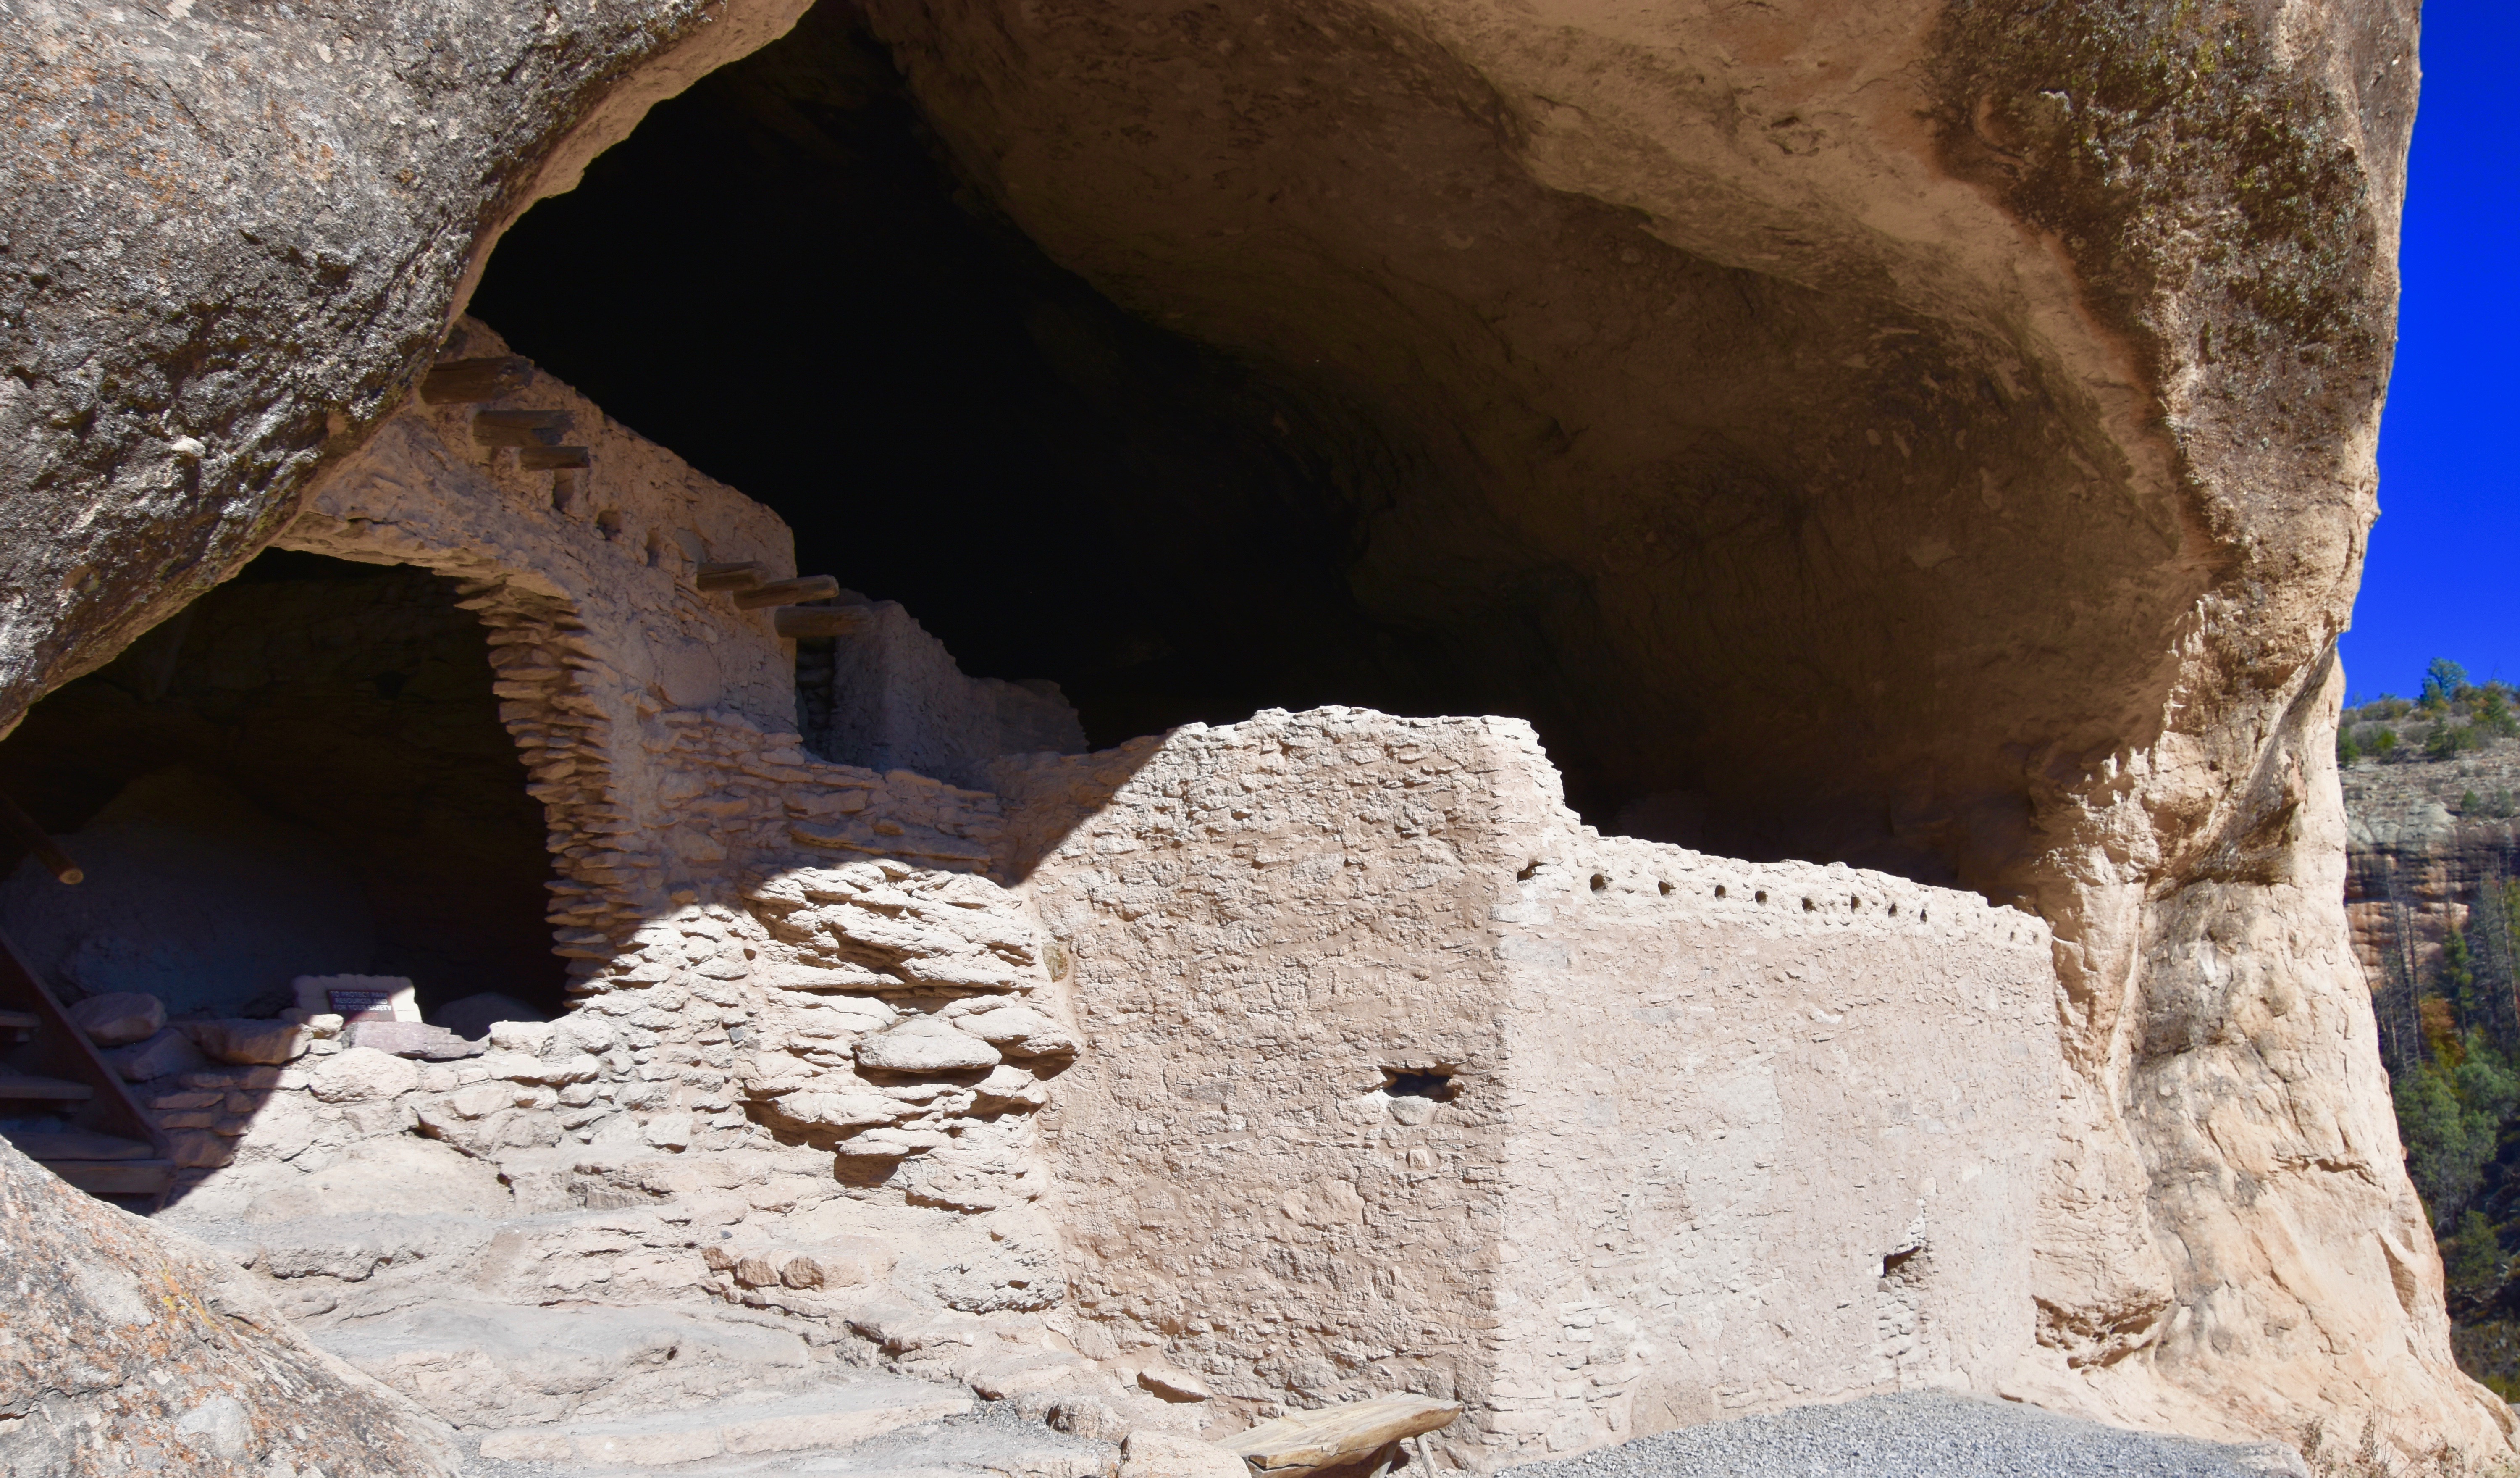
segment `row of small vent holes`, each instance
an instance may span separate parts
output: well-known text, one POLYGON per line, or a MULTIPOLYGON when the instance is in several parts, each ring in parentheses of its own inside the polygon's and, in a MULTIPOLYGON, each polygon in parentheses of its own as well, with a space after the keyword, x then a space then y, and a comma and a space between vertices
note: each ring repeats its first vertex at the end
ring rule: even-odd
MULTIPOLYGON (((1596 872, 1590 879, 1590 890, 1596 894, 1605 893, 1609 883, 1608 875, 1596 872)), ((1516 874, 1518 880, 1527 881, 1535 876, 1543 863, 1536 858, 1516 874)), ((1801 901, 1803 912, 1819 912, 1822 905, 1812 897, 1804 897, 1801 901)), ((1677 891, 1674 884, 1659 880, 1657 887, 1659 895, 1669 897, 1677 891)), ((1713 888, 1713 896, 1720 901, 1730 898, 1728 885, 1718 884, 1713 888)), ((1849 896, 1848 904, 1851 911, 1860 911, 1864 904, 1861 897, 1849 896)), ((1754 901, 1759 904, 1768 904, 1770 896, 1766 890, 1755 890, 1754 901)), ((1897 917, 1901 906, 1893 901, 1886 908, 1888 916, 1897 917)), ((1919 922, 1929 921, 1927 911, 1920 908, 1916 915, 1919 922)))

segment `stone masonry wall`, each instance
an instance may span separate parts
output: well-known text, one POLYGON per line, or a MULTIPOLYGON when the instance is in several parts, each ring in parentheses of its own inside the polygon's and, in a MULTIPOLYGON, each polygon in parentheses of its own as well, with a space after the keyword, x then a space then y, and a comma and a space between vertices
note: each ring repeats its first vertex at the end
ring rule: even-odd
POLYGON ((294 1063, 219 1069, 175 1096, 218 1098, 191 1215, 219 1222, 382 1212, 423 1183, 454 1219, 375 1250, 302 1255, 251 1233, 235 1243, 317 1321, 391 1320, 391 1288, 457 1273, 492 1293, 624 1304, 708 1297, 793 1318, 1010 1396, 1090 1366, 1109 1402, 1182 1401, 1212 1433, 1275 1412, 1404 1387, 1467 1403, 1439 1457, 1475 1470, 1713 1415, 1925 1382, 1990 1391, 2030 1341, 2026 1209, 2050 1125, 2055 1048, 2045 926, 1969 897, 1842 869, 1734 863, 1582 828, 1528 726, 1509 719, 1405 719, 1342 709, 1189 728, 1096 755, 999 760, 992 794, 815 759, 793 731, 792 648, 688 578, 703 558, 790 566, 777 520, 539 378, 513 404, 570 411, 589 468, 529 475, 469 440, 465 407, 411 407, 309 501, 287 544, 453 574, 493 633, 503 708, 552 822, 556 940, 575 963, 565 1018, 498 1027, 482 1055, 426 1064, 317 1039, 294 1063), (516 1264, 502 1218, 575 1217, 516 1264))
MULTIPOLYGON (((490 409, 564 410, 590 467, 531 473, 470 437, 471 405, 410 405, 311 497, 282 544, 362 562, 415 564, 463 578, 463 603, 491 627, 503 720, 519 745, 549 821, 556 948, 571 959, 572 1011, 558 1023, 501 1027, 482 1056, 424 1065, 318 1038, 293 1064, 221 1067, 158 1085, 167 1112, 192 1115, 186 1158, 213 1175, 198 1205, 231 1215, 251 1204, 317 1206, 345 1167, 406 1154, 380 1141, 418 1133, 495 1171, 481 1215, 648 1205, 804 1157, 864 1196, 943 1216, 1021 1213, 1042 1191, 1028 1121, 1074 1043, 1049 994, 1021 907, 989 875, 1005 830, 997 799, 899 769, 885 774, 812 758, 794 731, 793 655, 768 620, 692 587, 698 562, 748 559, 790 572, 788 533, 775 516, 614 423, 567 388, 541 376, 490 409), (689 1173, 623 1170, 661 1156, 688 1158, 689 1173)), ((970 1309, 1040 1305, 1058 1293, 1034 1239, 1001 1236, 1004 1256, 968 1258, 918 1294, 970 1309)), ((495 355, 505 346, 477 325, 466 327, 450 355, 495 355)))
POLYGON ((1038 679, 1022 683, 966 675, 946 647, 896 601, 865 602, 863 625, 845 635, 800 643, 798 682, 809 748, 829 759, 885 770, 904 768, 961 785, 986 786, 990 764, 999 757, 1043 752, 1081 754, 1088 746, 1077 716, 1055 683, 1038 679))
MULTIPOLYGON (((1066 958, 1085 1048, 1044 1119, 1073 1300, 1070 1338, 1107 1362, 1187 1372, 1240 1417, 1406 1388, 1481 1407, 1497 1358, 1495 1247, 1506 1234, 1498 1164, 1506 1007, 1494 991, 1481 856, 1459 842, 1487 824, 1485 720, 1429 721, 1330 710, 1297 716, 1268 712, 1233 728, 1191 727, 1082 759, 1002 762, 1000 784, 1017 809, 1016 854, 1034 907, 1066 958), (1389 1094, 1392 1070, 1445 1068, 1463 1085, 1454 1102, 1389 1094)), ((1433 1440, 1454 1465, 1483 1457, 1464 1422, 1433 1440)))
POLYGON ((1923 1383, 1992 1392, 2030 1346, 2029 1218, 2052 1127, 2056 1050, 2046 925, 1974 897, 1836 867, 1746 864, 1598 834, 1577 822, 1528 726, 1507 719, 1410 719, 1328 709, 1176 733, 1093 757, 1002 762, 1014 863, 1068 973, 1085 1048, 1043 1119, 1073 1294, 1069 1337, 1109 1363, 1187 1372, 1238 1414, 1407 1388, 1466 1401, 1471 1414, 1441 1437, 1442 1460, 1481 1469, 1723 1414, 1923 1383))

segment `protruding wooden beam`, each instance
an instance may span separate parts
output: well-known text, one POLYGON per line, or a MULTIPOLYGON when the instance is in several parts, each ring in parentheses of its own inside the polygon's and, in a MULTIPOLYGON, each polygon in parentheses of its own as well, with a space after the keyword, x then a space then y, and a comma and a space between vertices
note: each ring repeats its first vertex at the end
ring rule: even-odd
POLYGON ((498 398, 524 388, 531 380, 532 366, 521 356, 495 356, 443 361, 428 372, 421 385, 422 399, 432 404, 476 402, 498 398))
POLYGON ((543 409, 480 411, 473 416, 472 431, 475 442, 483 446, 523 448, 557 446, 570 427, 571 417, 566 411, 543 409))
POLYGON ((872 622, 872 607, 864 605, 823 606, 788 606, 778 607, 772 614, 777 635, 788 638, 832 637, 852 633, 872 622))
POLYGON ((0 794, 0 825, 10 832, 65 885, 74 885, 84 880, 84 872, 54 841, 33 818, 5 794, 0 794))
POLYGON ((831 598, 838 593, 839 587, 835 577, 828 576, 815 576, 759 584, 734 593, 733 600, 738 609, 750 610, 831 598))
POLYGON ((592 465, 589 447, 581 445, 526 446, 518 452, 518 465, 521 470, 536 471, 583 468, 592 465))
POLYGON ((702 591, 733 590, 748 589, 763 583, 765 571, 758 561, 704 563, 698 566, 695 583, 697 588, 702 591))

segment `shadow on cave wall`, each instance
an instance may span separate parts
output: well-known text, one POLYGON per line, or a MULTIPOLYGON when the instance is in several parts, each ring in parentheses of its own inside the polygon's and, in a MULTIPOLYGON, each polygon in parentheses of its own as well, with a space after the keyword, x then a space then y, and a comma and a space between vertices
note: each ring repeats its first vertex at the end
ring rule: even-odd
MULTIPOLYGON (((1313 412, 1239 365, 1131 318, 1041 254, 953 179, 884 56, 837 6, 822 6, 790 37, 659 106, 632 138, 596 161, 578 191, 541 203, 502 241, 471 307, 513 345, 651 439, 777 510, 795 529, 800 566, 880 600, 899 600, 975 674, 1058 679, 1099 747, 1192 720, 1233 722, 1263 707, 1341 703, 1437 713, 1464 681, 1422 635, 1367 620, 1344 580, 1360 492, 1336 459, 1291 437, 1288 418, 1313 412)), ((1362 422, 1343 429, 1350 445, 1372 441, 1362 422)))
MULTIPOLYGON (((1350 112, 1282 113, 1279 132, 1249 143, 1184 104, 1182 157, 1250 166, 1231 190, 1132 191, 1131 139, 1083 123, 1033 159, 1030 191, 1072 189, 1054 211, 1121 306, 1043 253, 969 175, 973 114, 939 128, 924 108, 960 84, 1016 120, 1072 80, 1042 56, 1037 76, 935 82, 976 59, 942 59, 917 97, 855 9, 825 0, 788 37, 659 106, 570 193, 538 204, 497 247, 471 310, 624 422, 778 511, 796 531, 800 567, 906 607, 974 673, 1059 681, 1098 746, 1181 723, 1337 702, 1406 715, 1503 714, 1533 721, 1582 813, 1597 826, 1753 858, 1842 860, 2013 899, 2031 857, 2042 778, 2140 741, 2161 635, 2193 595, 2173 517, 2139 488, 2075 390, 2019 346, 1900 301, 1887 282, 1824 292, 1676 250, 1610 206, 1541 189, 1417 62, 1389 68, 1356 37, 1280 36, 1288 76, 1319 70, 1350 112)), ((1185 68, 1264 65, 1177 39, 1185 68)))

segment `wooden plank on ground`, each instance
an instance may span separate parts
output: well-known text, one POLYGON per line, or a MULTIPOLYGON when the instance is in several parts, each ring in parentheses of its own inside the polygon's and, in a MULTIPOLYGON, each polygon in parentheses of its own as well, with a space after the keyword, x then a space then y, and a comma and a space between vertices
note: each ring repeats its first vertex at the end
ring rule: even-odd
POLYGON ((1291 1413, 1214 1441, 1218 1447, 1242 1458, 1257 1472, 1276 1478, 1296 1478, 1322 1470, 1360 1462, 1403 1440, 1441 1428, 1461 1414, 1462 1406, 1418 1395, 1398 1395, 1291 1413))

